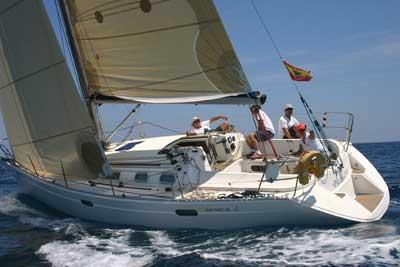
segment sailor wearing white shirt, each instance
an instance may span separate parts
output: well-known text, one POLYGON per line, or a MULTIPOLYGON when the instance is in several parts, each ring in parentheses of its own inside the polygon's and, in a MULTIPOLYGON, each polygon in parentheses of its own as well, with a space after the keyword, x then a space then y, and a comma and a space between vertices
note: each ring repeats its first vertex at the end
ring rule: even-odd
POLYGON ((200 117, 195 116, 192 120, 192 128, 186 133, 188 136, 195 135, 203 134, 207 133, 210 129, 210 124, 220 119, 227 120, 229 119, 226 116, 222 115, 218 116, 216 116, 209 119, 210 120, 201 121, 200 117))
POLYGON ((284 114, 279 120, 279 128, 280 136, 284 139, 291 139, 296 138, 296 132, 294 128, 295 126, 299 124, 299 123, 296 118, 292 116, 293 112, 293 106, 290 104, 286 104, 284 107, 284 114))
POLYGON ((296 130, 299 136, 300 136, 301 142, 299 150, 296 154, 302 154, 303 152, 316 151, 323 152, 324 150, 323 145, 322 145, 320 140, 316 139, 314 131, 306 132, 306 125, 302 123, 296 126, 296 130))
POLYGON ((264 142, 273 138, 275 134, 275 131, 272 123, 270 119, 261 109, 260 105, 254 105, 250 108, 253 118, 255 119, 257 126, 257 130, 255 133, 251 133, 246 137, 246 141, 249 146, 251 150, 250 154, 247 156, 251 159, 259 159, 263 158, 263 154, 261 152, 258 147, 258 142, 264 142))
POLYGON ((320 141, 316 139, 314 131, 310 131, 309 133, 306 133, 305 137, 304 137, 302 142, 304 145, 304 150, 307 151, 320 151, 320 152, 324 151, 324 149, 320 141))

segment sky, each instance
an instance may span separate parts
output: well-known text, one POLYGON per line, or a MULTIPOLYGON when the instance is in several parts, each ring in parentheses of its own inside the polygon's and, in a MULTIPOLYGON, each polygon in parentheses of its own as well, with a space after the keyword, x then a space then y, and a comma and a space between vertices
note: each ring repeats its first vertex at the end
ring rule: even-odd
MULTIPOLYGON (((352 139, 353 143, 368 142, 400 141, 400 124, 398 120, 397 108, 400 97, 399 79, 400 73, 400 0, 359 0, 349 1, 341 0, 331 1, 309 0, 305 1, 281 0, 253 0, 268 27, 282 55, 289 63, 312 71, 314 78, 310 82, 298 84, 301 91, 316 114, 326 111, 352 112, 355 117, 352 139)), ((266 94, 268 99, 263 109, 270 117, 277 131, 278 118, 282 115, 284 103, 292 103, 295 107, 295 117, 307 123, 305 112, 289 77, 265 32, 249 0, 215 0, 215 4, 252 88, 266 94)), ((182 132, 189 129, 192 116, 199 116, 203 119, 222 114, 228 116, 232 124, 245 133, 253 131, 254 127, 247 107, 239 106, 203 105, 144 105, 136 116, 136 120, 155 123, 182 132)), ((134 105, 103 105, 100 109, 105 130, 111 130, 134 105)), ((172 133, 149 125, 144 128, 145 134, 150 136, 170 134, 172 133)), ((54 23, 56 14, 53 0, 44 0, 54 23)), ((345 125, 344 117, 334 119, 334 125, 345 125)), ((341 137, 337 132, 328 132, 329 137, 341 137)), ((134 123, 131 119, 127 125, 134 123)), ((2 126, 2 137, 5 134, 2 126)), ((135 129, 134 136, 139 134, 135 129)))

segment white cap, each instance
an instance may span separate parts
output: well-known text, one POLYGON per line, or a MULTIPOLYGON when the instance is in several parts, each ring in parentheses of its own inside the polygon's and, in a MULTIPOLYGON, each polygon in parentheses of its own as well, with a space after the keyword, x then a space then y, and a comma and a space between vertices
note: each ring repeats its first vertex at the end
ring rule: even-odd
POLYGON ((195 121, 200 121, 201 120, 200 117, 196 116, 192 118, 192 126, 195 121))
POLYGON ((293 109, 293 105, 291 104, 287 104, 284 106, 284 110, 289 109, 293 109))

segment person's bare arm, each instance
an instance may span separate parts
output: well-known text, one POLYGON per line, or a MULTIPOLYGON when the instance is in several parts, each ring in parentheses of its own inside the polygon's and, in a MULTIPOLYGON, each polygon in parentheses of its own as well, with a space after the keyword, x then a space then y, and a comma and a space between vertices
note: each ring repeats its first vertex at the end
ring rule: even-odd
POLYGON ((216 116, 209 119, 210 123, 212 123, 220 119, 222 119, 227 120, 228 118, 226 116, 222 115, 218 116, 216 116))
POLYGON ((293 138, 290 133, 288 129, 289 128, 282 128, 283 131, 285 136, 289 139, 293 139, 293 138))

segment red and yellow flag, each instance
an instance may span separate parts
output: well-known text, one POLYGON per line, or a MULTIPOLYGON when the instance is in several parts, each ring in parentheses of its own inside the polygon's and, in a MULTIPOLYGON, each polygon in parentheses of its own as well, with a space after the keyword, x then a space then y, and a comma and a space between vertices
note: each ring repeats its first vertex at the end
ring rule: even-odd
POLYGON ((307 71, 291 65, 285 61, 283 61, 284 64, 292 80, 297 81, 310 81, 312 78, 311 71, 307 71))

